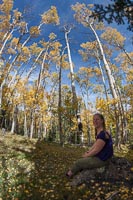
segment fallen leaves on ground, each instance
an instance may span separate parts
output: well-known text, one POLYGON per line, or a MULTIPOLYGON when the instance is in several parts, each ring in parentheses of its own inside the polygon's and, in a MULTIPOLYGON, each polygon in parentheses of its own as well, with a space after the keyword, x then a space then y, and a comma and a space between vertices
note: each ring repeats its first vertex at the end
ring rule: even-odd
POLYGON ((4 138, 1 134, 0 141, 0 177, 1 175, 0 183, 0 200, 111 200, 133 200, 133 188, 123 182, 114 182, 110 183, 105 181, 100 182, 91 180, 89 185, 82 184, 82 185, 75 187, 70 187, 70 180, 65 177, 65 173, 72 163, 82 155, 85 150, 83 147, 72 147, 68 146, 62 147, 58 144, 54 143, 48 143, 43 141, 39 141, 35 139, 30 140, 22 136, 14 135, 9 135, 4 136, 4 138))

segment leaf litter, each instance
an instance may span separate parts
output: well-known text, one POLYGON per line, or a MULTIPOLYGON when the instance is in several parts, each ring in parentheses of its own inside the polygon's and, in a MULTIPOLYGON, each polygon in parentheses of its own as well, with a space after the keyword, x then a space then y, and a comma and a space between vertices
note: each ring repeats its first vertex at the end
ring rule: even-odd
POLYGON ((71 166, 74 161, 80 157, 85 150, 83 147, 71 147, 68 145, 62 147, 58 144, 54 143, 50 143, 43 141, 39 141, 35 139, 30 140, 22 136, 7 134, 4 138, 1 134, 0 141, 0 200, 66 200, 129 200, 133 200, 133 187, 122 182, 116 183, 118 182, 97 181, 91 180, 89 185, 83 184, 79 186, 75 187, 71 187, 70 182, 65 175, 67 169, 71 166))

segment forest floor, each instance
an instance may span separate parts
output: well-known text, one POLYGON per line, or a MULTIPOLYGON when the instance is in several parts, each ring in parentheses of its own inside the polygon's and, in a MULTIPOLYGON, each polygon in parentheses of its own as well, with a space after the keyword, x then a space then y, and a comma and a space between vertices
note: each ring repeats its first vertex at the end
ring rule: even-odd
MULTIPOLYGON (((58 144, 54 143, 48 143, 43 141, 39 141, 35 139, 30 140, 22 136, 8 134, 4 136, 0 134, 0 200, 133 200, 133 188, 123 182, 117 184, 116 182, 110 182, 112 183, 106 181, 100 182, 92 180, 89 186, 83 184, 79 186, 75 187, 70 187, 70 182, 65 175, 66 172, 73 162, 82 155, 86 148, 80 147, 68 146, 62 147, 58 144)), ((128 152, 127 148, 123 147, 123 154, 126 158, 126 156, 133 161, 133 152, 128 152)), ((119 153, 122 155, 122 152, 119 153)))

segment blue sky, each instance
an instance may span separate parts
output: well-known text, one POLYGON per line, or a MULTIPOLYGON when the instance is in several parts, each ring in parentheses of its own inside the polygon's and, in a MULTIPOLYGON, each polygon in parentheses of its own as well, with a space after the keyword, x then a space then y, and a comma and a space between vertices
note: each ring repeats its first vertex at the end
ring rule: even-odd
MULTIPOLYGON (((74 12, 71 9, 71 5, 75 4, 78 0, 21 0, 23 1, 18 0, 14 0, 14 8, 18 8, 23 14, 24 9, 28 9, 29 13, 29 17, 28 15, 26 16, 29 21, 29 25, 37 25, 40 19, 40 15, 44 12, 46 11, 53 5, 57 7, 58 13, 60 17, 60 29, 66 23, 70 23, 74 22, 76 26, 76 28, 72 31, 70 35, 71 41, 71 45, 73 46, 72 51, 75 57, 77 53, 77 49, 79 48, 79 44, 88 40, 89 36, 85 33, 89 33, 89 29, 84 28, 82 25, 77 24, 73 17, 74 12)), ((116 28, 127 38, 126 45, 127 50, 131 51, 132 47, 131 42, 131 38, 132 32, 128 31, 126 27, 127 27, 127 24, 118 26, 117 24, 113 23, 113 24, 108 25, 116 28)), ((45 29, 45 27, 42 32, 46 38, 50 32, 50 31, 54 31, 61 39, 65 37, 64 36, 62 32, 58 28, 51 26, 52 27, 49 26, 49 27, 45 29)), ((101 3, 105 5, 112 1, 108 0, 101 0, 103 1, 95 0, 79 0, 78 2, 82 3, 89 4, 101 3)))
MULTIPOLYGON (((64 39, 64 34, 60 30, 63 25, 67 23, 74 23, 76 26, 76 28, 72 30, 72 31, 69 37, 70 37, 71 41, 70 46, 72 54, 72 58, 73 62, 77 67, 77 69, 82 66, 85 65, 82 61, 82 60, 78 52, 80 45, 82 42, 86 42, 90 40, 93 40, 93 35, 88 33, 90 33, 89 29, 85 28, 81 25, 76 22, 73 17, 74 12, 71 9, 71 5, 75 4, 77 2, 88 4, 96 4, 94 3, 100 4, 98 3, 103 4, 105 5, 112 1, 108 0, 101 0, 103 1, 95 0, 78 0, 80 1, 74 0, 14 0, 14 9, 19 8, 17 9, 23 13, 25 8, 28 9, 29 13, 30 14, 26 15, 26 19, 30 26, 31 25, 38 25, 40 19, 40 15, 44 12, 48 10, 52 6, 56 6, 60 17, 60 29, 53 26, 48 25, 48 26, 43 28, 42 33, 43 38, 47 38, 50 32, 53 32, 57 34, 58 38, 63 39, 64 39)), ((121 34, 127 38, 126 43, 126 50, 128 51, 132 51, 132 41, 131 43, 132 32, 131 32, 127 30, 127 24, 118 26, 116 23, 112 23, 114 24, 107 25, 117 29, 121 34)))

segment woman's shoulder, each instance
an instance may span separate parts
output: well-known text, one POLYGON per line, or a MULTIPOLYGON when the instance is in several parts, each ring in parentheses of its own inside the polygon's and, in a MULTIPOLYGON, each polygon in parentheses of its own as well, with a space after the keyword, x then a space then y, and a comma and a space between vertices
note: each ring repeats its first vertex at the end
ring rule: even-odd
POLYGON ((102 132, 101 130, 97 136, 97 139, 104 139, 105 137, 105 131, 103 129, 102 132))
POLYGON ((105 136, 108 140, 111 136, 111 133, 107 130, 105 132, 105 136))
POLYGON ((102 130, 98 135, 100 137, 104 137, 105 139, 109 139, 111 134, 110 133, 110 132, 106 130, 102 130))

